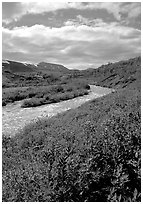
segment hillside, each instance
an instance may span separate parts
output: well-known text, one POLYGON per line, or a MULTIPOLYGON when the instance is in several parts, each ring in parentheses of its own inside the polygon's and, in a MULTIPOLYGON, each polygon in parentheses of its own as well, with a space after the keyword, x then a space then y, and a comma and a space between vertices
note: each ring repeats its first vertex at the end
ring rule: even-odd
POLYGON ((31 69, 33 68, 28 65, 28 64, 12 61, 6 60, 2 60, 2 69, 4 72, 7 71, 14 73, 23 72, 33 72, 34 70, 35 69, 31 69))
POLYGON ((97 79, 97 85, 105 86, 110 87, 118 88, 133 87, 131 88, 136 87, 140 88, 141 76, 141 58, 139 57, 131 59, 125 61, 121 61, 116 63, 111 63, 107 65, 104 65, 100 67, 95 71, 95 75, 97 79))
POLYGON ((70 70, 65 67, 62 65, 50 63, 43 62, 39 62, 41 63, 37 64, 37 70, 47 72, 47 71, 50 72, 59 72, 66 73, 70 71, 70 70))
POLYGON ((96 69, 89 69, 80 71, 78 70, 72 72, 72 77, 75 78, 83 78, 90 82, 91 83, 102 86, 114 88, 123 88, 131 86, 140 88, 141 74, 141 57, 137 57, 132 59, 131 59, 114 63, 110 63, 106 65, 103 65, 96 69))
POLYGON ((78 80, 82 79, 83 80, 90 84, 94 84, 107 87, 116 88, 124 88, 128 86, 140 87, 141 67, 141 57, 138 57, 131 59, 114 63, 110 63, 106 65, 103 65, 96 69, 78 70, 70 70, 62 65, 42 62, 36 65, 19 63, 20 62, 4 61, 2 67, 3 79, 3 86, 9 86, 7 87, 16 86, 22 86, 41 85, 47 85, 51 83, 63 83, 68 80, 74 80, 72 79, 78 80))
POLYGON ((2 63, 2 81, 3 87, 8 87, 31 86, 37 86, 49 85, 49 84, 57 82, 61 76, 66 75, 71 71, 62 65, 57 64, 49 63, 42 62, 36 65, 33 64, 23 63, 7 60, 3 60, 2 63))
POLYGON ((35 65, 36 64, 31 64, 18 62, 14 61, 6 60, 2 60, 2 65, 3 71, 9 71, 13 73, 30 72, 44 71, 45 72, 68 72, 68 69, 62 65, 56 64, 51 63, 41 62, 40 63, 35 65))

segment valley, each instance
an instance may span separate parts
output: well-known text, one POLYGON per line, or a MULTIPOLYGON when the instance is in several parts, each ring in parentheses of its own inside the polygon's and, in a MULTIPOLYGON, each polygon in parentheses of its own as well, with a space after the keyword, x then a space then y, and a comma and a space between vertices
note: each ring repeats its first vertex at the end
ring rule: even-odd
POLYGON ((35 72, 36 66, 19 64, 13 67, 15 63, 3 64, 3 108, 2 127, 3 133, 2 137, 3 153, 3 201, 8 202, 12 201, 25 202, 63 202, 87 202, 132 202, 141 200, 141 92, 141 57, 137 57, 132 59, 104 65, 96 69, 76 70, 68 70, 58 65, 56 66, 43 63, 40 68, 40 72, 35 72), (29 100, 28 107, 23 107, 24 100, 29 100), (21 72, 24 68, 25 72, 21 72))
POLYGON ((10 203, 14 202, 43 203, 59 202, 100 203, 114 203, 141 202, 141 108, 141 38, 142 34, 141 25, 141 1, 133 2, 106 2, 102 1, 96 2, 72 1, 68 2, 38 1, 7 2, 3 1, 2 6, 2 84, 2 191, 1 202, 10 203))

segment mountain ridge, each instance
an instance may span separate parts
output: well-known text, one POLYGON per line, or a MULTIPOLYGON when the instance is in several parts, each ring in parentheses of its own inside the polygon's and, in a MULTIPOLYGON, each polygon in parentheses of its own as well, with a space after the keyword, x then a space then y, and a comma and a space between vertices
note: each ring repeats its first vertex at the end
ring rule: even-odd
POLYGON ((123 88, 127 86, 137 86, 140 90, 141 74, 141 56, 133 58, 127 60, 123 60, 118 62, 106 64, 94 69, 78 70, 70 70, 62 65, 44 62, 40 62, 39 64, 35 65, 7 60, 3 60, 2 72, 3 76, 4 87, 8 87, 13 86, 13 83, 17 86, 22 84, 22 86, 40 85, 49 85, 49 83, 63 83, 67 80, 85 80, 89 84, 93 84, 105 87, 114 88, 123 88))
POLYGON ((20 72, 27 72, 42 71, 40 70, 45 71, 58 71, 62 72, 62 71, 64 72, 70 70, 64 66, 60 64, 50 63, 45 62, 41 62, 37 64, 27 63, 15 61, 2 59, 2 68, 15 73, 20 72))

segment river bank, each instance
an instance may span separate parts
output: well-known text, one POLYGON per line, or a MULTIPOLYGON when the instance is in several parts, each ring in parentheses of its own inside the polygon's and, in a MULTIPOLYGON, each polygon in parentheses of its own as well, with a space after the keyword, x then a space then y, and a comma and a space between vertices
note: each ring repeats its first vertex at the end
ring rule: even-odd
POLYGON ((64 101, 57 103, 36 107, 26 108, 21 108, 21 104, 23 103, 23 100, 19 101, 9 104, 2 109, 2 133, 6 135, 13 136, 21 129, 26 125, 31 122, 33 122, 41 118, 46 117, 51 117, 59 113, 61 113, 70 109, 73 109, 78 107, 82 104, 86 102, 110 93, 113 92, 113 89, 106 88, 93 85, 90 85, 90 90, 89 94, 84 96, 75 98, 70 100, 64 101))

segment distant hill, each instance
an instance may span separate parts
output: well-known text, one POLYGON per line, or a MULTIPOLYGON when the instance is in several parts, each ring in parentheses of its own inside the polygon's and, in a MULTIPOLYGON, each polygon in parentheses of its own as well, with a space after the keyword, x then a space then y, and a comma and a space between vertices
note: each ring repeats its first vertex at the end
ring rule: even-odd
POLYGON ((53 72, 69 72, 70 70, 63 66, 64 65, 50 63, 44 62, 39 62, 41 63, 37 64, 37 70, 41 71, 45 71, 44 72, 46 71, 53 72))
POLYGON ((129 86, 136 87, 140 89, 141 83, 141 57, 138 57, 131 59, 114 63, 110 63, 105 65, 103 65, 96 69, 92 69, 80 70, 82 71, 77 70, 72 72, 73 77, 79 78, 83 78, 87 80, 91 83, 101 86, 109 87, 114 88, 124 88, 129 86))
POLYGON ((23 63, 14 61, 6 60, 2 60, 2 65, 3 71, 9 71, 13 73, 26 72, 44 71, 45 72, 67 72, 70 70, 68 69, 62 65, 58 64, 48 63, 44 62, 40 62, 40 63, 36 65, 34 64, 23 63))
POLYGON ((34 64, 23 63, 14 61, 6 60, 2 60, 2 81, 3 87, 20 86, 32 86, 47 85, 53 83, 55 83, 55 81, 58 81, 59 77, 69 73, 71 71, 62 65, 50 63, 42 62, 36 65, 34 64))
POLYGON ((19 62, 6 60, 2 60, 2 70, 5 71, 9 71, 14 73, 21 72, 33 72, 33 69, 29 66, 28 65, 28 64, 23 63, 19 62))
POLYGON ((47 85, 51 83, 56 83, 60 81, 76 79, 77 80, 84 80, 91 84, 95 84, 101 86, 115 88, 122 88, 129 87, 136 88, 140 89, 141 85, 141 57, 137 57, 132 59, 131 59, 114 63, 110 63, 105 65, 103 65, 96 69, 91 68, 84 70, 70 70, 62 65, 44 62, 40 62, 38 65, 16 62, 7 60, 3 60, 2 64, 3 76, 3 81, 4 87, 8 85, 9 86, 16 86, 20 85, 25 86, 33 85, 33 86, 42 84, 43 85, 47 85))

